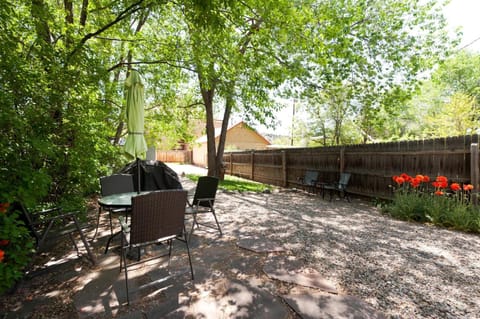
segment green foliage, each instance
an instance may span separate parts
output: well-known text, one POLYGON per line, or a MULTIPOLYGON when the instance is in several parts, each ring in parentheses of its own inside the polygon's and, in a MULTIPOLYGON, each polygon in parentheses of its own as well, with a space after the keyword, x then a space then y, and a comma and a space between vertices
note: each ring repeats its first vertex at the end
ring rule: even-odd
POLYGON ((0 263, 0 294, 1 294, 9 290, 17 281, 23 277, 24 269, 28 264, 33 250, 33 240, 23 222, 19 221, 18 213, 12 210, 8 211, 8 204, 2 203, 0 205, 0 256, 4 256, 0 263))
POLYGON ((468 232, 480 233, 480 207, 470 204, 470 192, 473 186, 467 184, 462 187, 457 183, 452 183, 448 188, 448 181, 444 176, 439 176, 435 182, 429 183, 429 178, 421 175, 414 178, 402 173, 402 175, 393 177, 397 184, 397 188, 394 188, 394 196, 392 202, 382 206, 382 211, 398 219, 423 223, 428 223, 452 229, 468 232))
POLYGON ((480 208, 472 205, 461 205, 450 198, 439 196, 420 195, 412 193, 403 193, 401 194, 396 194, 392 202, 384 207, 383 211, 393 217, 403 220, 425 223, 429 223, 448 228, 468 232, 480 233, 480 208))
MULTIPOLYGON (((219 188, 230 191, 237 191, 262 192, 266 190, 271 190, 272 186, 252 181, 247 180, 233 176, 225 175, 225 178, 219 182, 219 188)), ((187 177, 191 180, 197 182, 200 176, 192 174, 187 174, 187 177)))
POLYGON ((439 65, 433 74, 431 80, 425 82, 411 102, 402 122, 404 126, 404 131, 411 136, 423 138, 454 136, 463 135, 476 132, 478 128, 480 93, 480 85, 478 81, 480 77, 480 55, 476 53, 469 53, 465 51, 460 51, 439 65), (417 123, 422 123, 421 127, 417 123))
POLYGON ((389 139, 393 136, 405 134, 396 127, 396 121, 405 111, 406 106, 405 102, 417 88, 420 75, 449 54, 455 42, 448 38, 445 26, 445 20, 440 12, 442 6, 434 2, 418 1, 376 1, 362 2, 345 0, 318 3, 314 16, 317 22, 313 31, 318 36, 311 49, 316 58, 313 63, 307 65, 308 78, 301 82, 304 89, 302 93, 308 104, 312 105, 312 119, 319 113, 316 109, 322 108, 321 121, 312 123, 312 130, 321 130, 327 134, 322 140, 326 145, 343 143, 342 135, 353 128, 361 138, 358 142, 368 142, 389 139))
MULTIPOLYGON (((104 70, 105 61, 111 57, 100 52, 93 54, 94 47, 85 46, 74 55, 69 55, 75 50, 72 44, 82 42, 72 31, 79 25, 69 25, 64 18, 63 6, 58 6, 52 1, 45 1, 45 6, 39 7, 34 3, 14 4, 9 1, 1 7, 0 17, 8 11, 8 18, 4 21, 0 35, 4 48, 0 53, 0 77, 2 84, 0 91, 0 126, 2 132, 0 162, 3 180, 0 186, 0 192, 6 201, 20 200, 31 206, 41 202, 55 202, 75 208, 83 206, 83 195, 96 190, 98 178, 116 164, 119 151, 109 143, 115 130, 107 119, 116 111, 104 99, 110 94, 104 83, 109 83, 109 74, 104 70)), ((87 31, 79 27, 79 37, 87 31)))

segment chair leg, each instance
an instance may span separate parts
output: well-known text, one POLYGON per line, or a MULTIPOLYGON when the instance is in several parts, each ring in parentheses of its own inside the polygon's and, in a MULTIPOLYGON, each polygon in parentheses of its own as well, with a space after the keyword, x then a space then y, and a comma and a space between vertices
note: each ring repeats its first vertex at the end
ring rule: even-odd
POLYGON ((194 280, 194 275, 192 263, 191 258, 189 247, 188 241, 186 240, 185 239, 185 244, 187 248, 187 252, 189 261, 189 264, 191 272, 191 280, 194 280))
POLYGON ((185 225, 184 224, 183 231, 184 235, 183 236, 183 240, 181 237, 177 237, 177 239, 184 242, 186 246, 188 255, 189 263, 191 274, 191 280, 194 280, 194 276, 193 267, 191 259, 191 256, 188 242, 190 241, 188 240, 187 239, 187 234, 185 225))
POLYGON ((48 224, 43 234, 39 240, 37 240, 37 247, 35 248, 40 249, 44 244, 48 234, 54 223, 54 219, 51 219, 48 223, 48 224))
POLYGON ((109 212, 109 221, 110 225, 111 235, 113 235, 113 228, 112 217, 112 213, 110 209, 109 212))
POLYGON ((84 245, 88 255, 93 265, 97 264, 95 258, 90 249, 89 245, 83 232, 80 227, 78 222, 76 216, 72 215, 75 226, 79 234, 84 245))
POLYGON ((129 298, 129 294, 128 277, 128 268, 126 259, 126 255, 125 250, 122 246, 122 257, 124 265, 125 279, 126 290, 127 302, 128 306, 130 303, 129 298))
POLYGON ((129 306, 129 296, 128 277, 128 269, 126 257, 126 251, 124 235, 122 234, 121 233, 122 238, 121 239, 121 247, 120 266, 120 273, 122 270, 122 266, 123 266, 125 274, 125 281, 126 289, 127 303, 129 306))
POLYGON ((212 213, 214 217, 216 224, 221 236, 223 235, 222 231, 217 218, 216 215, 214 208, 212 206, 211 210, 212 208, 212 213))
POLYGON ((173 240, 169 239, 171 240, 168 240, 169 249, 168 254, 168 268, 170 269, 171 254, 173 246, 173 240))
POLYGON ((97 220, 95 234, 94 232, 93 239, 95 239, 98 232, 100 219, 100 215, 102 210, 101 205, 98 210, 97 220))
POLYGON ((192 240, 191 239, 191 237, 194 231, 195 224, 197 224, 198 227, 198 225, 196 219, 196 215, 194 212, 192 215, 193 217, 191 230, 188 234, 187 237, 188 235, 188 241, 192 240))
POLYGON ((72 233, 69 233, 68 235, 77 252, 77 255, 81 254, 80 253, 78 246, 76 243, 74 238, 73 237, 72 233))

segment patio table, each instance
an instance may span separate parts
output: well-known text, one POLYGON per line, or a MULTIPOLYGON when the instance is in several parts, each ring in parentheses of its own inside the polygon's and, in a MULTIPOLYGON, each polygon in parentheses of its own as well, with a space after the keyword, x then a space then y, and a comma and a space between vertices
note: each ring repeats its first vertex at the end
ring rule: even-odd
MULTIPOLYGON (((134 192, 122 193, 114 194, 103 197, 98 200, 99 205, 106 209, 116 209, 125 208, 126 214, 131 210, 132 202, 132 197, 139 195, 144 194, 151 192, 152 191, 144 191, 140 192, 134 192)), ((107 242, 105 250, 105 254, 107 253, 111 240, 122 232, 117 232, 110 236, 107 242)))

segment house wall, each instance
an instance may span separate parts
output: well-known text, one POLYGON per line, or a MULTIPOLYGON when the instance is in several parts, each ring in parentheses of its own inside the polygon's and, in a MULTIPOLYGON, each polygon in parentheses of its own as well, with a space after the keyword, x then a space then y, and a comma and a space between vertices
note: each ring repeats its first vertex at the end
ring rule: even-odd
MULTIPOLYGON (((265 150, 269 144, 263 137, 254 131, 242 125, 237 126, 233 127, 227 131, 225 147, 225 150, 265 150)), ((194 145, 192 149, 193 151, 193 164, 200 166, 207 166, 208 161, 207 158, 207 143, 201 143, 203 144, 194 145)), ((215 140, 217 147, 218 145, 219 139, 218 136, 215 140)))
POLYGON ((207 146, 206 142, 198 145, 194 145, 192 149, 192 160, 194 165, 206 167, 208 162, 207 157, 207 146))
MULTIPOLYGON (((268 142, 257 133, 254 131, 242 125, 240 125, 233 128, 227 132, 226 145, 225 150, 261 150, 267 148, 268 142)), ((219 141, 216 139, 216 143, 219 141)))

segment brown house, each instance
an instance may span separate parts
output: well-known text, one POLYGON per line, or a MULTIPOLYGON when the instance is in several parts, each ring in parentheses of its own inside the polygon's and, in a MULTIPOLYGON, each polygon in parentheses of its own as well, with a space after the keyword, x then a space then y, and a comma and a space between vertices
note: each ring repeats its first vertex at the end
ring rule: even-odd
MULTIPOLYGON (((267 149, 267 146, 271 144, 268 140, 242 121, 234 125, 227 129, 225 147, 225 151, 246 150, 258 150, 267 149)), ((200 166, 207 166, 208 161, 207 158, 207 136, 205 135, 196 140, 192 147, 192 155, 193 164, 200 166)), ((218 146, 221 128, 215 128, 215 140, 216 146, 218 146)))

